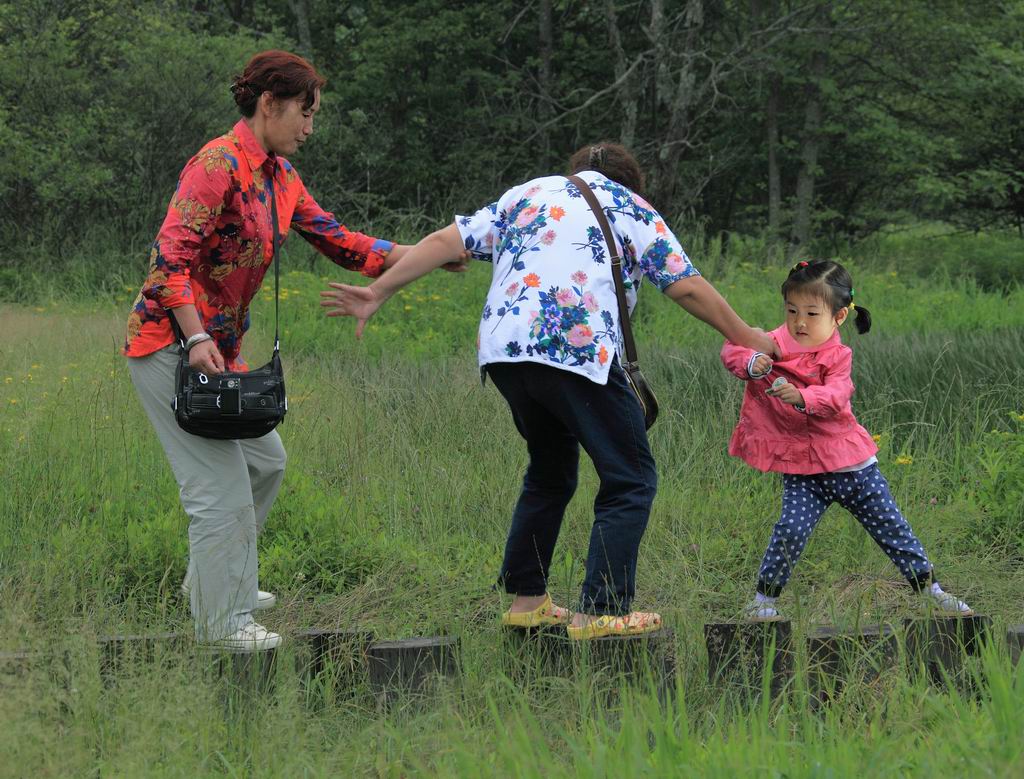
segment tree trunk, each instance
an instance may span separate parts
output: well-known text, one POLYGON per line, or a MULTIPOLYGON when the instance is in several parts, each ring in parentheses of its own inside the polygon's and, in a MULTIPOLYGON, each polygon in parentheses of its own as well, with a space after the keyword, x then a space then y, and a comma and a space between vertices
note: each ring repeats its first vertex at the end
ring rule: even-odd
POLYGON ((635 140, 638 111, 638 95, 635 76, 623 78, 629 68, 619 29, 615 0, 605 0, 605 14, 608 28, 610 45, 614 56, 614 69, 616 81, 621 81, 618 92, 618 101, 622 115, 618 140, 622 144, 631 149, 635 140))
POLYGON ((703 21, 703 0, 689 0, 685 13, 687 28, 681 52, 682 60, 673 89, 668 130, 663 134, 656 167, 655 202, 663 209, 669 209, 676 191, 678 166, 689 131, 691 113, 694 97, 696 78, 694 67, 694 55, 703 21))
MULTIPOLYGON (((553 46, 552 23, 552 0, 541 0, 539 11, 539 24, 540 62, 539 83, 541 95, 541 105, 539 115, 539 120, 543 126, 551 116, 551 65, 553 46)), ((545 125, 542 130, 540 139, 543 158, 542 162, 546 166, 551 156, 550 141, 550 130, 545 125)))
POLYGON ((667 39, 664 33, 664 5, 663 0, 651 0, 651 20, 647 35, 650 41, 653 54, 653 91, 651 124, 653 132, 656 138, 660 133, 659 118, 662 114, 662 108, 667 108, 670 102, 668 94, 670 81, 668 62, 669 55, 667 39))
MULTIPOLYGON (((781 99, 782 80, 777 70, 778 64, 769 59, 768 63, 771 74, 769 78, 768 91, 765 108, 765 128, 768 175, 768 230, 770 243, 774 245, 781 239, 781 181, 778 155, 779 149, 779 110, 781 99)), ((751 0, 751 12, 754 30, 762 29, 765 7, 765 0, 751 0)), ((766 26, 771 26, 777 16, 778 10, 776 0, 767 0, 769 18, 766 26)))
POLYGON ((314 62, 314 57, 310 25, 309 20, 309 9, 308 0, 288 0, 292 12, 295 17, 299 44, 300 53, 310 62, 314 62))
POLYGON ((248 15, 248 4, 247 0, 224 0, 224 5, 229 15, 233 21, 239 24, 246 24, 248 15))
POLYGON ((777 242, 781 236, 781 181, 778 154, 780 138, 779 133, 779 111, 781 99, 781 77, 775 74, 771 79, 766 108, 766 129, 768 176, 768 224, 771 243, 777 242))
MULTIPOLYGON (((796 211, 790 244, 790 256, 806 250, 810 237, 810 229, 818 155, 821 141, 822 103, 821 81, 825 75, 828 58, 827 52, 828 36, 826 32, 816 33, 814 50, 811 55, 809 78, 805 91, 806 97, 803 134, 801 149, 801 162, 796 189, 796 211)), ((816 16, 824 25, 827 13, 822 9, 816 16)))

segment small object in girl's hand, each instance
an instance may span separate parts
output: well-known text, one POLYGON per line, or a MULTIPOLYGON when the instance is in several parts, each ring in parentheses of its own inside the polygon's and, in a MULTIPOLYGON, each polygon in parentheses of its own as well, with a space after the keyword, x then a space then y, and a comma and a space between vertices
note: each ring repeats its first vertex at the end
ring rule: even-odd
POLYGON ((778 376, 772 383, 769 389, 767 389, 764 393, 770 397, 774 397, 776 393, 780 388, 788 383, 784 377, 778 376))

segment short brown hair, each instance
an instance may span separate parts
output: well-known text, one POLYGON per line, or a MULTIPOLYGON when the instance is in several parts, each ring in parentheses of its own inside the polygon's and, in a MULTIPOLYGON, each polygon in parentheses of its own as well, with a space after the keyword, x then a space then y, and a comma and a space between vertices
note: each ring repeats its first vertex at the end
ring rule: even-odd
POLYGON ((636 159, 630 151, 620 144, 605 141, 599 143, 585 145, 575 152, 569 159, 569 173, 573 174, 591 169, 641 195, 645 185, 645 177, 636 159))
POLYGON ((307 60, 296 54, 279 50, 268 50, 256 54, 249 61, 242 74, 234 78, 231 88, 235 101, 244 117, 254 116, 257 102, 264 91, 269 91, 277 100, 304 97, 303 108, 308 109, 314 104, 317 89, 323 88, 326 81, 307 60))

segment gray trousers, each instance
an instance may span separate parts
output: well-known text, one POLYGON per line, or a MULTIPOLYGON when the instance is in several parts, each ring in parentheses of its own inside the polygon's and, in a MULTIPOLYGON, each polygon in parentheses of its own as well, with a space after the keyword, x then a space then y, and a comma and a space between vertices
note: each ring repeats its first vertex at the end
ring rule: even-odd
POLYGON ((143 358, 128 358, 129 371, 139 397, 165 451, 178 484, 182 506, 189 518, 189 574, 191 607, 198 641, 221 639, 251 622, 258 592, 257 535, 263 527, 283 479, 286 454, 277 431, 252 440, 215 440, 192 435, 178 427, 171 407, 179 346, 175 344, 143 358))

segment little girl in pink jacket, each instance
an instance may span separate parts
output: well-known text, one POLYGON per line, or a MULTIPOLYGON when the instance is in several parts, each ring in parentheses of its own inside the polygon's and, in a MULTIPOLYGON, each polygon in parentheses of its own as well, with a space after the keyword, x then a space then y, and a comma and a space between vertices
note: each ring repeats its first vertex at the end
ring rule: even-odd
POLYGON ((802 261, 793 268, 781 288, 786 310, 786 322, 771 333, 781 349, 780 360, 726 341, 721 354, 724 365, 747 384, 738 423, 730 441, 729 452, 759 470, 783 473, 782 515, 775 526, 760 567, 755 598, 745 608, 745 617, 759 622, 781 619, 774 603, 790 577, 810 535, 828 506, 836 502, 853 514, 909 582, 940 611, 966 616, 973 613, 967 604, 942 589, 933 577, 933 568, 921 544, 901 514, 878 467, 875 442, 854 416, 849 402, 855 388, 851 380, 852 350, 841 342, 838 329, 854 311, 858 333, 870 330, 869 311, 854 304, 854 289, 847 269, 833 261, 802 261))

